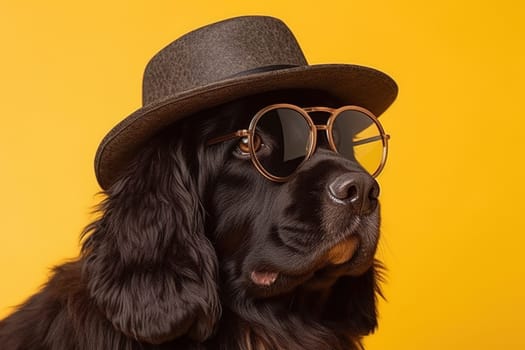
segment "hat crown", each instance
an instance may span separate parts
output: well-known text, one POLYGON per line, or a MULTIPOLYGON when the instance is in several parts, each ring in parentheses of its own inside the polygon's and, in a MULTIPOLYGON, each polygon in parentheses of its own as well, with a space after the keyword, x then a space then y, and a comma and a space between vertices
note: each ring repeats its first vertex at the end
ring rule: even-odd
POLYGON ((151 59, 146 67, 143 79, 143 107, 211 84, 223 81, 248 72, 264 71, 286 67, 305 66, 307 62, 301 49, 293 34, 283 22, 276 18, 263 16, 244 16, 223 21, 206 26, 184 35, 164 48, 151 59))

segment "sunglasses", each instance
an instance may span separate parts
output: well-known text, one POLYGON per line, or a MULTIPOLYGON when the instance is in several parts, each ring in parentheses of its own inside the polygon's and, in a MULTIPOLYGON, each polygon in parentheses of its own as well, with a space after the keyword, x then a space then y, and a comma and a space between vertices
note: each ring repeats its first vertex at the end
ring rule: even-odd
POLYGON ((241 154, 249 156, 257 170, 264 176, 270 180, 278 182, 285 182, 293 175, 295 171, 311 157, 316 148, 318 131, 325 131, 330 148, 342 156, 357 163, 375 178, 382 170, 386 162, 390 135, 386 134, 381 124, 373 113, 364 108, 356 106, 344 106, 336 109, 327 107, 311 107, 303 108, 290 104, 274 104, 266 107, 257 112, 251 121, 248 129, 239 130, 233 133, 208 140, 209 146, 237 138, 241 139, 238 147, 241 154), (329 117, 326 124, 320 125, 315 124, 309 114, 316 112, 328 113, 329 117))

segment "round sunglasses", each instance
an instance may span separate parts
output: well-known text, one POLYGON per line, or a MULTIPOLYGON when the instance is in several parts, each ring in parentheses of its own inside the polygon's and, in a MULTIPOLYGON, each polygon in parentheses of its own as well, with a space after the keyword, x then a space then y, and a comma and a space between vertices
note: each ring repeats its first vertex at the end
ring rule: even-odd
POLYGON ((208 141, 208 145, 212 145, 237 138, 241 138, 238 151, 249 156, 257 170, 264 176, 270 180, 280 182, 287 181, 301 165, 309 159, 315 151, 318 131, 325 131, 330 148, 347 159, 357 162, 362 168, 375 177, 381 172, 385 165, 388 151, 388 142, 390 135, 386 134, 381 124, 373 113, 364 108, 356 106, 344 106, 336 109, 328 107, 308 107, 302 108, 295 105, 282 103, 270 105, 258 111, 252 119, 248 129, 243 129, 208 141), (329 117, 326 124, 316 125, 308 113, 319 112, 328 113, 329 117))

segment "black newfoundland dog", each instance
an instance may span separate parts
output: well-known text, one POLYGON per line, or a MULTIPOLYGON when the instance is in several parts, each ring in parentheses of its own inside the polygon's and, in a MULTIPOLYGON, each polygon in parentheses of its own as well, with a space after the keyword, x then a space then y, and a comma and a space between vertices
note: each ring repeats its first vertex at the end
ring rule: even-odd
POLYGON ((376 328, 376 302, 381 266, 374 258, 379 237, 379 187, 374 178, 385 164, 388 138, 374 114, 381 115, 395 99, 398 87, 390 77, 371 68, 346 64, 309 65, 289 28, 277 18, 249 16, 226 20, 195 30, 172 42, 152 58, 146 68, 143 83, 143 106, 110 131, 97 151, 95 170, 105 196, 98 219, 84 230, 80 258, 57 267, 48 283, 10 316, 0 322, 0 350, 213 350, 349 350, 362 348, 361 339, 376 328))
MULTIPOLYGON (((153 138, 136 155, 123 174, 105 193, 107 197, 100 206, 100 218, 85 229, 81 256, 76 260, 57 267, 48 283, 13 314, 0 322, 0 346, 1 350, 225 349, 265 350, 274 349, 360 349, 360 339, 376 329, 376 303, 380 265, 374 259, 379 233, 378 185, 374 179, 355 162, 332 151, 323 132, 318 133, 316 152, 285 182, 269 181, 255 168, 246 154, 242 140, 234 139, 210 145, 209 140, 246 127, 255 112, 268 104, 291 103, 300 106, 339 106, 336 100, 317 92, 290 91, 255 96, 222 105, 176 123, 153 138)), ((326 123, 326 113, 311 113, 316 124, 326 123)))

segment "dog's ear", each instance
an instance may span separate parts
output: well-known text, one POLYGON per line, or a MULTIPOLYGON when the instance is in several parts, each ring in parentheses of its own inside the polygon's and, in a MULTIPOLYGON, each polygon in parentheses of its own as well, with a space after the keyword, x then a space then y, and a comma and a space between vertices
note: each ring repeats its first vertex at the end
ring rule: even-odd
POLYGON ((84 260, 83 271, 89 293, 98 308, 116 328, 128 336, 143 342, 158 344, 183 336, 202 341, 209 337, 220 314, 220 306, 217 287, 217 258, 213 247, 204 232, 204 217, 195 180, 191 173, 182 143, 172 140, 161 140, 147 146, 136 158, 121 177, 106 193, 107 197, 101 205, 101 217, 86 228, 82 252, 84 260))
POLYGON ((333 293, 325 310, 325 314, 330 321, 343 332, 349 334, 353 337, 360 337, 373 332, 377 327, 377 297, 382 295, 378 283, 382 280, 381 273, 383 269, 382 265, 378 261, 366 272, 360 276, 347 276, 340 278, 334 286, 333 293))

